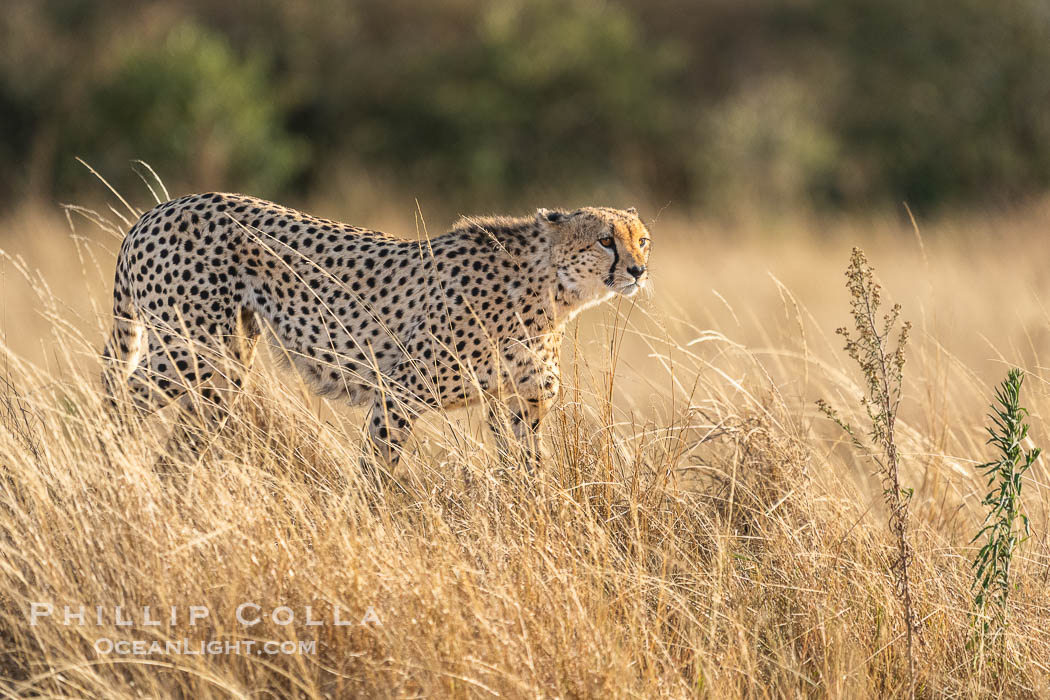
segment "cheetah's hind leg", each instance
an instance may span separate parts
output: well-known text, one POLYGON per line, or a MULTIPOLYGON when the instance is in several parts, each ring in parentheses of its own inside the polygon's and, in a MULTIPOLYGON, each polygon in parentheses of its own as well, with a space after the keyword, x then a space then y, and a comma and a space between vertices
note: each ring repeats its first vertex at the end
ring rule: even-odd
MULTIPOLYGON (((260 329, 253 315, 243 309, 238 315, 233 332, 222 337, 222 351, 214 352, 207 347, 199 348, 188 364, 191 369, 184 376, 189 380, 195 368, 197 376, 196 384, 179 399, 180 412, 170 440, 170 447, 183 447, 196 462, 203 456, 208 448, 227 426, 231 418, 233 405, 239 397, 246 377, 254 361, 260 335, 260 329)), ((183 373, 180 363, 176 360, 176 369, 183 373)))
POLYGON ((169 467, 174 455, 183 454, 196 462, 229 421, 231 404, 254 358, 258 336, 258 328, 253 318, 243 315, 234 323, 230 323, 220 342, 195 340, 165 328, 149 327, 143 332, 145 348, 140 359, 125 376, 132 404, 141 414, 153 413, 175 402, 179 411, 160 466, 169 467))

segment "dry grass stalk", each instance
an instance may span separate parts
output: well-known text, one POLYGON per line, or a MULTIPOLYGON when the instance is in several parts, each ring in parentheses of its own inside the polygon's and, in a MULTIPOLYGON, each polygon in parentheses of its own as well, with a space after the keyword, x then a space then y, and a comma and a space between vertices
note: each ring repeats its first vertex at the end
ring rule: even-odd
POLYGON ((845 351, 860 368, 866 387, 866 394, 860 398, 870 422, 870 438, 878 453, 873 452, 860 438, 852 427, 841 419, 826 401, 817 402, 822 411, 846 431, 856 447, 865 452, 876 464, 883 484, 883 494, 889 511, 888 524, 896 544, 896 555, 890 566, 894 576, 897 595, 902 605, 906 635, 910 694, 914 695, 915 671, 914 637, 922 632, 915 604, 910 573, 914 557, 908 530, 909 507, 914 490, 901 486, 899 453, 895 432, 898 412, 901 401, 906 348, 911 325, 907 320, 896 330, 902 307, 896 303, 880 321, 881 289, 862 250, 854 247, 846 274, 855 331, 842 327, 835 331, 845 339, 845 351), (890 348, 895 335, 896 345, 890 348))

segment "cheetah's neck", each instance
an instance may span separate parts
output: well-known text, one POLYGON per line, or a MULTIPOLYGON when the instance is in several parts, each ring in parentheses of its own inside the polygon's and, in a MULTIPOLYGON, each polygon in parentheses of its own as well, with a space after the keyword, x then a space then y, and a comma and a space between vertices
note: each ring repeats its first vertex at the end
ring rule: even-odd
POLYGON ((560 330, 580 313, 586 309, 599 304, 612 296, 612 292, 598 295, 586 294, 568 287, 560 280, 556 280, 553 290, 549 295, 551 313, 554 323, 555 330, 560 330))
MULTIPOLYGON (((577 288, 559 278, 556 262, 554 258, 554 239, 538 229, 533 219, 490 218, 465 220, 463 225, 482 231, 489 240, 495 241, 502 250, 512 258, 519 273, 529 279, 533 286, 525 294, 534 298, 535 307, 542 317, 541 324, 552 332, 560 332, 578 313, 607 299, 613 295, 612 291, 595 293, 591 290, 577 288)), ((520 304, 524 301, 519 296, 513 301, 520 304)))

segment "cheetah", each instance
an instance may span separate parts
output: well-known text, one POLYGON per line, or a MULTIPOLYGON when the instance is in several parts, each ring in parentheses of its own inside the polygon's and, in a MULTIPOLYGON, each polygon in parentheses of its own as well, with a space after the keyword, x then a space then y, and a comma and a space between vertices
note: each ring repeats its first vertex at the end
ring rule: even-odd
POLYGON ((257 339, 264 333, 320 395, 371 406, 366 428, 375 464, 390 470, 397 464, 414 421, 423 410, 456 408, 472 402, 488 401, 490 422, 504 449, 511 433, 523 445, 530 444, 559 391, 559 352, 565 324, 582 310, 618 294, 630 297, 647 284, 650 234, 634 209, 588 207, 573 211, 538 209, 531 217, 462 218, 445 234, 415 241, 312 216, 263 200, 238 194, 210 193, 186 196, 156 206, 137 221, 123 240, 116 263, 112 332, 103 351, 103 384, 112 401, 122 382, 137 409, 148 412, 195 395, 216 411, 223 410, 251 363, 257 339))

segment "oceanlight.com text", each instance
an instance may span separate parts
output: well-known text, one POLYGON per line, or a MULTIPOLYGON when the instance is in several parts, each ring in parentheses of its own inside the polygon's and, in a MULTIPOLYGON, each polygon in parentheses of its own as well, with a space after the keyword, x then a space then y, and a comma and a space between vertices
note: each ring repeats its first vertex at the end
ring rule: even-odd
POLYGON ((109 656, 208 655, 311 655, 316 653, 317 641, 269 640, 204 641, 200 640, 116 640, 103 637, 94 642, 94 650, 101 656, 109 656))

